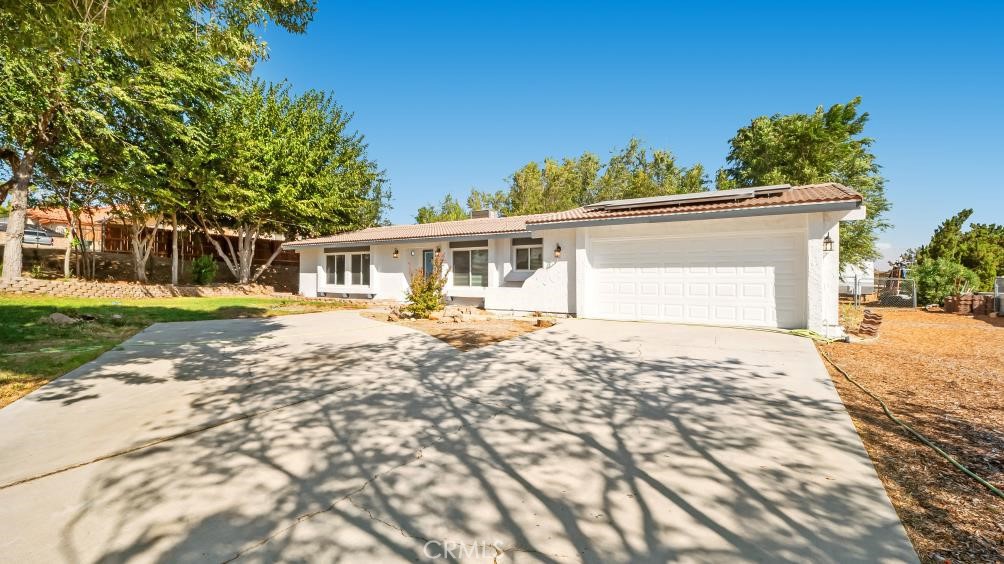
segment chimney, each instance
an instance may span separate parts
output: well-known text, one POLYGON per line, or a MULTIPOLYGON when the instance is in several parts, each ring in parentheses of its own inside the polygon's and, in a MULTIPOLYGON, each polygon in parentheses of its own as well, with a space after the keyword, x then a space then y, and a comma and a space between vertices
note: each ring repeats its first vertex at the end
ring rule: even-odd
POLYGON ((493 219, 498 217, 498 214, 496 210, 488 209, 483 209, 479 210, 473 210, 471 213, 471 219, 482 219, 489 218, 493 219))

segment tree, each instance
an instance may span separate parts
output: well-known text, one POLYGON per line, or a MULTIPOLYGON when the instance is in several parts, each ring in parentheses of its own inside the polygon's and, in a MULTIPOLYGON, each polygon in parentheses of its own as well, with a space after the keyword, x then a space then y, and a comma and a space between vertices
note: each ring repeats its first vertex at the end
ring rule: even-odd
MULTIPOLYGON (((192 0, 171 0, 154 5, 136 0, 81 2, 51 2, 40 0, 20 0, 0 6, 0 155, 11 177, 1 184, 0 197, 10 195, 10 213, 1 280, 10 280, 21 275, 23 236, 28 198, 39 160, 58 142, 74 141, 82 147, 111 138, 115 129, 109 127, 119 108, 145 106, 145 111, 169 110, 178 99, 158 98, 156 89, 136 88, 133 77, 156 64, 184 63, 192 50, 183 48, 162 49, 163 43, 176 43, 178 37, 195 38, 210 49, 217 64, 250 68, 265 52, 265 45, 255 33, 268 20, 292 32, 301 32, 313 14, 313 5, 305 0, 279 2, 272 0, 219 0, 203 2, 192 0)), ((177 75, 175 85, 183 88, 188 77, 184 73, 177 75)))
POLYGON ((941 304, 946 297, 973 290, 979 283, 978 275, 964 266, 947 258, 940 258, 926 261, 911 268, 908 276, 916 281, 918 288, 918 298, 925 304, 936 303, 941 304))
POLYGON ((961 264, 972 270, 978 275, 980 280, 978 288, 981 291, 993 291, 996 277, 1004 275, 1004 226, 993 224, 980 224, 972 223, 960 246, 959 257, 961 264))
MULTIPOLYGON (((531 162, 519 168, 508 179, 508 188, 493 193, 472 189, 467 201, 468 210, 494 209, 508 216, 561 211, 605 200, 633 198, 694 192, 708 189, 708 181, 702 165, 681 168, 668 150, 646 150, 638 139, 632 139, 623 150, 614 152, 605 164, 594 153, 586 152, 577 157, 566 157, 559 160, 548 158, 541 163, 531 162)), ((420 223, 469 217, 468 211, 451 196, 447 196, 438 209, 431 205, 421 208, 415 219, 420 223)))
POLYGON ((420 207, 416 213, 415 220, 418 224, 467 219, 471 216, 469 213, 451 194, 447 194, 437 208, 434 204, 430 204, 420 207))
POLYGON ((929 243, 919 248, 916 252, 917 263, 923 265, 940 260, 956 263, 974 272, 979 278, 972 286, 974 290, 987 291, 992 290, 996 277, 1004 274, 1004 226, 992 224, 971 224, 968 231, 964 231, 965 224, 973 213, 973 209, 965 209, 946 220, 936 229, 929 243))
POLYGON ((625 148, 611 156, 599 181, 596 195, 590 199, 594 201, 639 198, 703 191, 708 189, 706 176, 703 167, 699 164, 689 168, 678 166, 673 155, 667 150, 652 150, 651 158, 638 139, 631 139, 625 148))
POLYGON ((885 214, 891 208, 884 192, 884 181, 871 148, 873 140, 862 136, 869 115, 857 112, 861 100, 859 96, 846 104, 835 104, 825 111, 821 105, 813 114, 798 113, 787 115, 760 116, 739 130, 731 140, 727 160, 728 166, 719 171, 716 183, 718 189, 780 184, 800 185, 827 182, 839 182, 861 192, 867 208, 868 217, 864 220, 840 223, 840 259, 842 264, 857 264, 880 257, 876 245, 877 233, 889 227, 885 214))
POLYGON ((203 229, 217 253, 239 283, 254 282, 270 265, 281 250, 278 246, 267 260, 253 272, 252 267, 257 242, 264 234, 281 234, 290 239, 368 227, 379 221, 389 195, 383 188, 383 175, 366 155, 366 147, 361 136, 348 130, 350 117, 325 93, 309 91, 299 96, 292 96, 287 85, 245 81, 236 85, 223 102, 213 109, 208 125, 209 141, 203 160, 189 178, 196 200, 196 209, 189 215, 203 229), (236 247, 231 241, 227 231, 236 234, 236 247))
POLYGON ((973 213, 973 209, 964 209, 954 216, 944 221, 935 231, 929 243, 925 246, 920 247, 917 251, 917 260, 921 262, 931 259, 944 258, 958 263, 960 256, 963 237, 963 230, 966 222, 973 213))

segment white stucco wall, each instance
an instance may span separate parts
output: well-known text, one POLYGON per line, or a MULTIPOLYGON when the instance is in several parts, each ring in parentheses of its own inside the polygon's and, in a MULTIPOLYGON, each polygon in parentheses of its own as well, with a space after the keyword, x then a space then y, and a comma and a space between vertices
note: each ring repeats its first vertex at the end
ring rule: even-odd
POLYGON ((510 239, 497 239, 493 245, 495 259, 493 263, 499 278, 498 284, 488 286, 485 296, 485 308, 491 310, 517 312, 538 312, 569 314, 575 314, 575 229, 541 230, 531 236, 542 239, 543 268, 531 273, 516 272, 510 239), (559 244, 562 248, 561 257, 555 257, 555 249, 559 244))
POLYGON ((317 269, 320 253, 320 249, 308 249, 297 250, 299 258, 299 294, 308 297, 317 297, 318 280, 317 275, 317 269))
MULTIPOLYGON (((771 233, 794 234, 804 241, 804 297, 805 327, 829 337, 842 337, 838 309, 839 267, 839 221, 864 217, 863 209, 852 212, 793 214, 764 217, 753 217, 540 230, 530 235, 542 239, 544 267, 532 273, 515 272, 511 238, 488 239, 488 287, 458 287, 453 285, 452 251, 446 241, 417 244, 371 246, 371 283, 368 291, 375 299, 404 301, 409 272, 422 269, 422 251, 440 249, 449 268, 446 293, 454 302, 482 304, 489 310, 520 312, 541 312, 589 316, 588 298, 592 282, 590 249, 594 241, 619 238, 676 237, 684 240, 689 236, 717 234, 740 237, 745 233, 771 233), (833 239, 834 251, 823 251, 823 240, 828 234, 833 239), (563 250, 557 259, 553 253, 559 244, 563 250), (399 258, 392 257, 395 249, 399 252, 399 258)), ((300 251, 300 292, 307 297, 323 293, 341 294, 345 288, 328 286, 325 282, 323 249, 305 249, 300 251)))

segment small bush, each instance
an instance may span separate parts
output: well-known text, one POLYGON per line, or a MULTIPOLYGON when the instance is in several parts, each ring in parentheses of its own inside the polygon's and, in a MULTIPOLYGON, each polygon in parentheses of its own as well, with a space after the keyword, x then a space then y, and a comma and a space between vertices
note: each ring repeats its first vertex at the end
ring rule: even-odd
POLYGON ((207 255, 203 255, 196 258, 192 263, 192 274, 193 282, 198 285, 206 285, 212 283, 215 279, 218 267, 213 257, 207 255))
POLYGON ((409 286, 406 296, 407 303, 402 309, 413 314, 417 318, 428 318, 431 312, 443 309, 445 304, 445 296, 444 289, 448 269, 444 270, 443 257, 437 254, 433 262, 433 271, 427 275, 421 270, 412 271, 409 276, 409 286))
POLYGON ((43 274, 42 264, 36 264, 31 267, 30 272, 30 276, 33 278, 38 279, 42 278, 43 274))
POLYGON ((980 284, 979 276, 971 270, 960 264, 945 258, 941 258, 934 260, 928 260, 914 266, 910 270, 908 276, 916 281, 917 286, 918 298, 923 304, 942 304, 945 298, 949 296, 970 292, 980 284))

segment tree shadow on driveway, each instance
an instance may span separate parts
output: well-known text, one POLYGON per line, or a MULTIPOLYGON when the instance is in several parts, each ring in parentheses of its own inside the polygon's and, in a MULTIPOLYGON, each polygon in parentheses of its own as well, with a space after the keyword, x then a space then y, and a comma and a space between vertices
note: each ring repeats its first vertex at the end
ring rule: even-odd
MULTIPOLYGON (((0 491, 0 499, 25 508, 16 533, 31 537, 31 528, 58 521, 58 556, 68 560, 225 561, 236 557, 259 561, 431 561, 445 543, 497 545, 509 560, 608 562, 762 560, 864 561, 916 559, 842 407, 824 372, 794 375, 753 355, 685 354, 650 346, 651 337, 596 339, 570 323, 464 354, 420 333, 347 322, 341 337, 263 324, 244 336, 189 344, 164 372, 165 386, 186 382, 185 404, 147 422, 142 437, 167 436, 188 420, 199 423, 249 413, 253 415, 88 466, 0 491)), ((136 346, 102 377, 130 381, 164 358, 136 346)), ((69 386, 58 391, 60 403, 94 389, 69 386)), ((445 559, 491 561, 498 553, 489 551, 445 559)))

